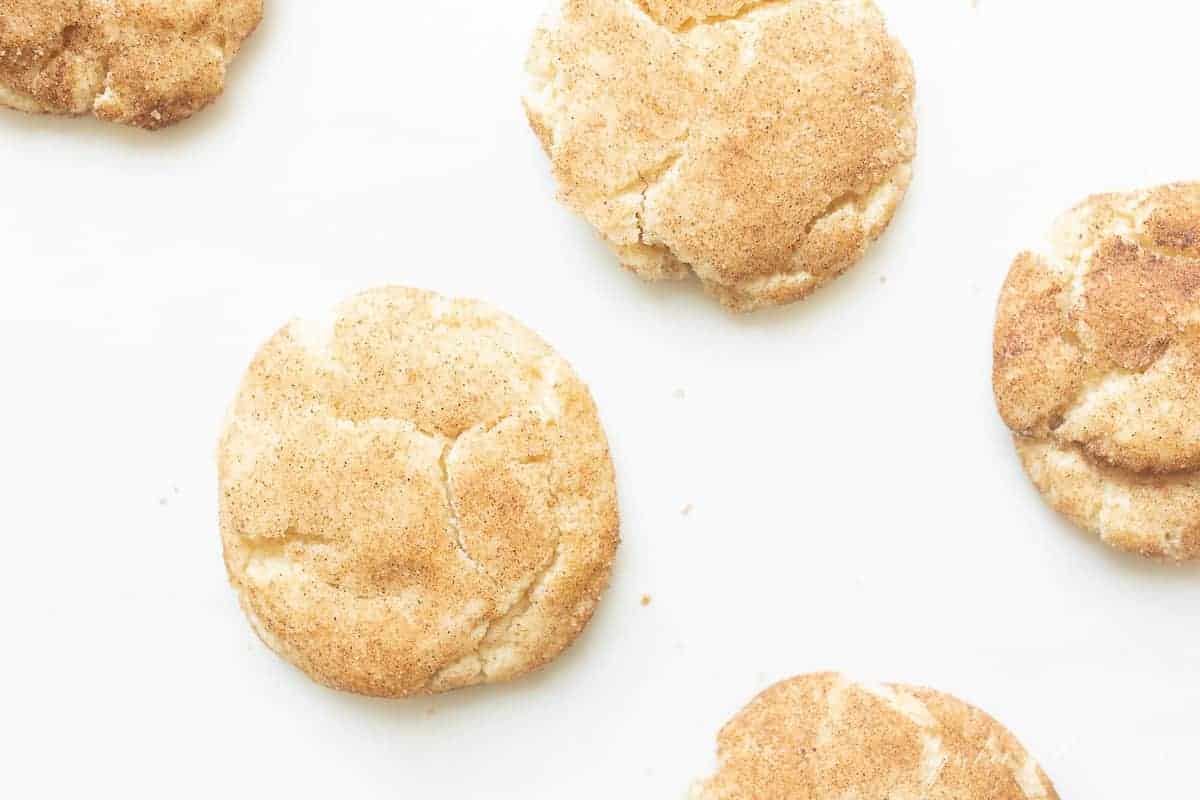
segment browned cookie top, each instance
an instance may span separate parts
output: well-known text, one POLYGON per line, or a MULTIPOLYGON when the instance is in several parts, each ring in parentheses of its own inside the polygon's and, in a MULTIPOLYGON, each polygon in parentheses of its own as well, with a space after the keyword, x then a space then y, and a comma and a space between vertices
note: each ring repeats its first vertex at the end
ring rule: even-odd
POLYGON ((1021 253, 1012 267, 999 304, 994 347, 994 385, 999 411, 1013 432, 1026 469, 1052 505, 1115 546, 1147 555, 1181 560, 1200 557, 1200 307, 1200 184, 1177 184, 1139 192, 1093 196, 1059 220, 1048 253, 1021 253))
POLYGON ((328 322, 290 322, 261 349, 248 370, 220 443, 221 530, 229 576, 251 621, 266 643, 321 683, 367 695, 404 696, 510 679, 548 662, 572 642, 589 620, 608 579, 618 541, 617 495, 606 439, 589 393, 563 358, 522 325, 480 302, 448 299, 416 290, 395 288, 370 291, 343 303, 328 322))
POLYGON ((25 111, 67 114, 93 114, 100 118, 154 130, 185 118, 212 102, 223 90, 227 66, 262 18, 262 0, 0 0, 0 104, 25 111))
POLYGON ((549 155, 562 199, 594 225, 626 266, 647 279, 697 275, 707 289, 731 309, 746 310, 799 300, 846 269, 887 226, 909 183, 915 149, 914 76, 904 48, 887 33, 883 17, 870 0, 782 0, 776 3, 715 0, 563 0, 535 35, 527 64, 532 83, 525 98, 529 119, 549 155))

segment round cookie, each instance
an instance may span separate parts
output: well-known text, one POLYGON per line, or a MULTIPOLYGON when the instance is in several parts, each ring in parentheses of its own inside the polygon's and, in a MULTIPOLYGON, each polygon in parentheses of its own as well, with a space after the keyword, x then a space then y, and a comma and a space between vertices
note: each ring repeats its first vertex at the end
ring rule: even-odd
POLYGON ((847 800, 1057 800, 1058 796, 1049 779, 1018 741, 994 719, 954 698, 931 690, 897 685, 863 685, 838 674, 814 674, 782 682, 763 692, 722 729, 718 739, 719 766, 714 776, 694 786, 689 800, 847 800))
POLYGON ((886 31, 884 19, 870 0, 556 0, 558 8, 536 32, 526 66, 532 81, 524 100, 529 120, 551 160, 561 199, 598 229, 625 267, 646 279, 682 278, 694 273, 707 290, 731 310, 742 311, 797 301, 843 272, 888 225, 909 184, 915 151, 914 78, 907 52, 886 31))
POLYGON ((0 105, 34 113, 83 114, 153 130, 184 119, 210 103, 223 91, 227 67, 262 18, 262 0, 0 0, 0 105))
POLYGON ((606 586, 619 539, 616 488, 606 439, 589 392, 562 357, 515 320, 479 302, 448 299, 412 289, 388 288, 363 293, 338 307, 331 321, 291 321, 255 355, 232 409, 219 444, 220 523, 228 575, 253 626, 267 645, 324 685, 364 694, 397 697, 512 679, 552 660, 582 632, 606 586))
POLYGON ((1115 547, 1150 557, 1183 561, 1200 557, 1200 184, 1179 184, 1134 193, 1093 196, 1058 221, 1046 253, 1022 252, 1011 268, 999 304, 994 343, 994 388, 999 411, 1012 432, 1024 467, 1050 505, 1115 547))

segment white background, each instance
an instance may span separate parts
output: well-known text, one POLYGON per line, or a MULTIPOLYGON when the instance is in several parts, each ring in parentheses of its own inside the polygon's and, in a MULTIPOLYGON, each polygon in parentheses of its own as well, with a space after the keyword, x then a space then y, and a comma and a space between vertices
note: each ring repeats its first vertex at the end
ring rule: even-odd
POLYGON ((863 263, 807 303, 734 319, 689 284, 648 285, 621 271, 585 224, 557 204, 546 161, 521 115, 522 59, 542 2, 270 2, 266 21, 234 66, 227 95, 212 109, 168 132, 148 134, 93 122, 0 113, 0 471, 5 552, 1 592, 4 755, 0 783, 8 797, 91 797, 110 787, 125 797, 676 798, 712 765, 717 727, 768 683, 810 670, 843 669, 865 678, 932 684, 981 706, 1007 723, 1042 761, 1064 797, 1097 800, 1195 796, 1200 738, 1200 569, 1159 566, 1116 554, 1053 516, 1026 482, 990 398, 990 341, 994 302, 1012 256, 1039 241, 1055 216, 1089 193, 1199 177, 1196 35, 1200 11, 1177 0, 1114 3, 1076 0, 884 0, 881 4, 918 67, 920 150, 914 186, 891 229, 863 263), (226 585, 217 538, 214 444, 225 408, 254 349, 285 320, 386 282, 488 299, 546 336, 591 384, 609 433, 620 483, 624 540, 612 587, 586 636, 552 667, 514 684, 393 703, 320 689, 256 641, 226 585))

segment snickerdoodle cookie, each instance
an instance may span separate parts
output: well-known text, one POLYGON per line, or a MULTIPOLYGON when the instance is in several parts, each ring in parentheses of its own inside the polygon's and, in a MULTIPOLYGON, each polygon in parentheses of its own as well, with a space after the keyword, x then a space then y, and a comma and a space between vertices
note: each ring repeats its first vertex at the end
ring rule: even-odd
POLYGON ((188 117, 214 100, 223 91, 227 67, 262 18, 262 0, 0 0, 0 105, 31 112, 81 115, 89 113, 103 119, 150 129, 163 127, 188 117))
POLYGON ((366 292, 339 306, 330 321, 291 321, 258 352, 244 379, 219 444, 220 520, 228 575, 251 622, 265 643, 322 684, 375 696, 404 696, 512 679, 552 660, 583 631, 607 583, 618 542, 617 500, 608 446, 592 398, 566 361, 527 328, 484 304, 399 287, 366 292))
POLYGON ((681 278, 693 273, 727 308, 743 311, 800 300, 847 269, 887 227, 909 184, 915 150, 914 75, 906 51, 886 30, 883 17, 870 0, 555 0, 557 8, 536 31, 527 63, 531 83, 524 100, 529 119, 550 158, 562 200, 596 227, 624 266, 646 279, 681 278))
POLYGON ((1200 184, 1179 184, 1133 193, 1095 196, 1060 219, 1047 252, 1020 254, 1011 269, 1000 300, 994 340, 994 387, 1000 413, 1014 433, 1018 452, 1034 483, 1052 506, 1115 547, 1156 558, 1183 560, 1200 558, 1200 184))
POLYGON ((784 681, 761 694, 724 727, 718 738, 719 766, 714 776, 694 786, 690 800, 911 800, 1057 800, 1058 795, 1043 771, 1012 734, 989 716, 952 697, 931 690, 904 686, 859 684, 837 674, 815 674, 784 681))

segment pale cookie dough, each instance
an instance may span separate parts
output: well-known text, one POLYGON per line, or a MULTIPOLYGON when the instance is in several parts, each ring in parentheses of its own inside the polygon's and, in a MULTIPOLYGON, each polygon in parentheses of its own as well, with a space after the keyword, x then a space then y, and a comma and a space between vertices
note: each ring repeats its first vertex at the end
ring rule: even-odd
POLYGON ((714 776, 694 786, 689 800, 948 800, 1058 800, 1051 781, 1013 735, 992 718, 950 696, 926 689, 895 685, 866 685, 835 674, 814 674, 782 682, 762 693, 723 728, 718 739, 718 768, 714 776))
POLYGON ((1020 254, 1013 266, 1000 298, 994 344, 994 387, 1000 413, 1015 435, 1017 449, 1029 475, 1052 506, 1115 547, 1150 557, 1183 561, 1200 557, 1200 184, 1178 184, 1135 193, 1094 196, 1067 214, 1056 226, 1048 252, 1020 254))
POLYGON ((883 18, 871 0, 779 0, 775 2, 724 0, 556 0, 557 8, 536 32, 526 66, 532 81, 524 100, 530 122, 549 156, 562 200, 596 227, 624 266, 646 279, 681 278, 694 273, 708 291, 730 309, 740 311, 798 301, 846 270, 887 227, 909 184, 915 151, 914 76, 906 51, 887 32, 883 18))
POLYGON ((549 662, 581 634, 608 581, 618 541, 617 497, 607 443, 590 394, 563 358, 515 320, 477 301, 451 300, 417 290, 390 288, 367 292, 339 306, 331 321, 291 321, 260 350, 246 374, 219 445, 220 522, 228 575, 253 626, 266 644, 324 685, 374 696, 407 696, 511 679, 549 662))
POLYGON ((0 0, 0 105, 31 113, 83 114, 148 129, 157 129, 184 119, 212 102, 224 88, 227 67, 262 18, 262 0, 0 0))

